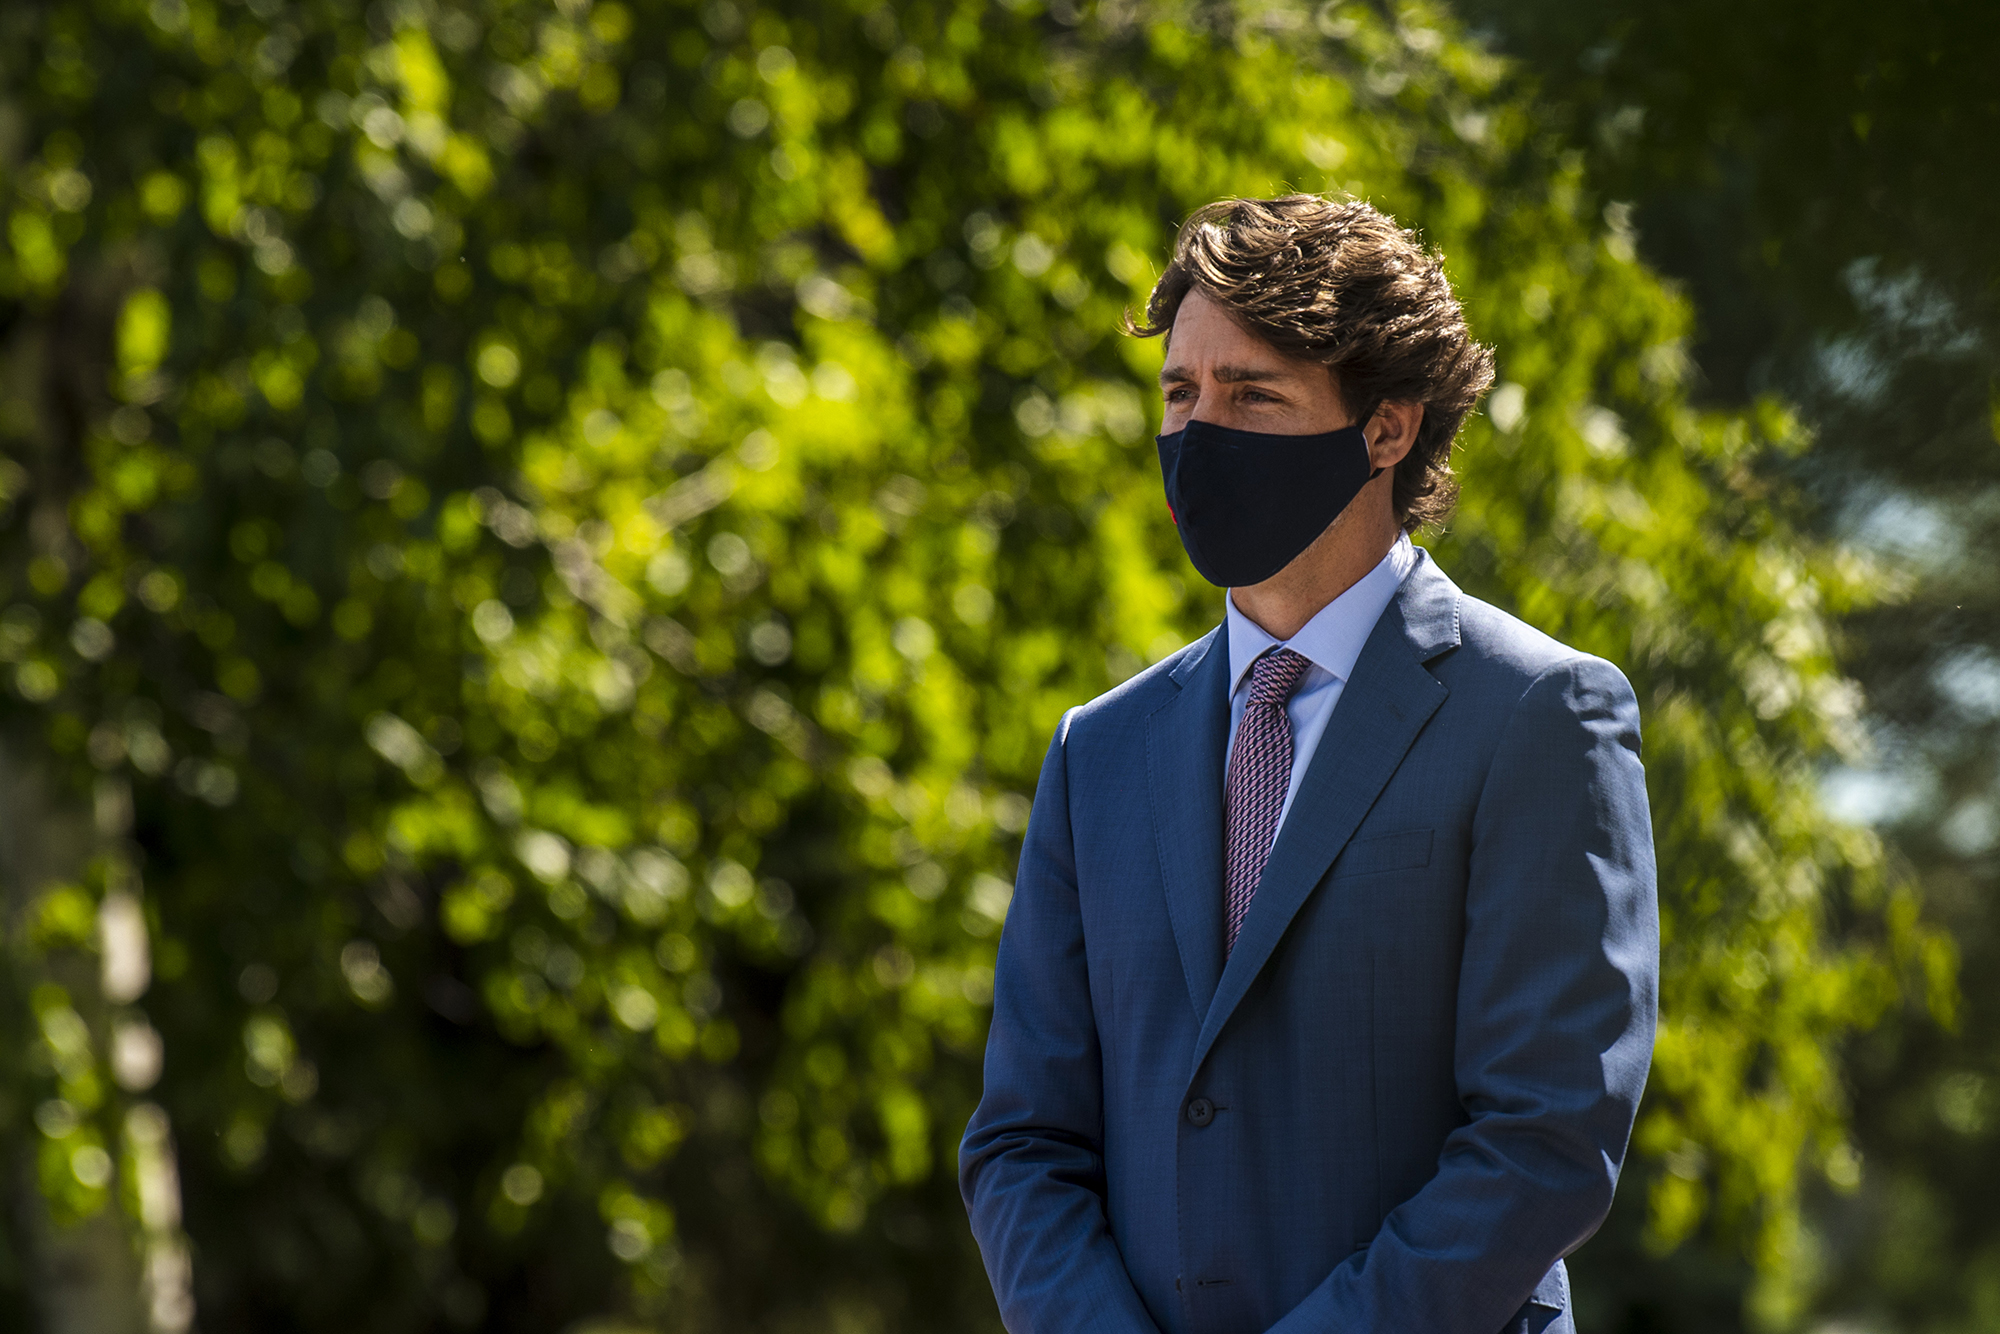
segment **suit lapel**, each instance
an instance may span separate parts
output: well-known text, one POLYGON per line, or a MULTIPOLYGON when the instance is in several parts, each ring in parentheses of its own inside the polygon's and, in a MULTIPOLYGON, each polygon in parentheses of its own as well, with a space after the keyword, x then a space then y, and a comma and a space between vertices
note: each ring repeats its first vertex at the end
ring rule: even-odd
POLYGON ((1169 914, 1194 1012, 1198 1018, 1208 1011, 1222 968, 1223 896, 1222 781, 1229 712, 1227 695, 1228 653, 1224 631, 1220 627, 1172 673, 1181 690, 1146 719, 1147 760, 1151 807, 1169 914))
POLYGON ((1192 1077, 1296 914, 1325 875, 1449 691, 1423 665, 1456 644, 1458 590, 1419 549, 1419 560, 1371 633, 1320 740, 1274 846, 1236 942, 1206 1010, 1190 1068, 1192 1077))

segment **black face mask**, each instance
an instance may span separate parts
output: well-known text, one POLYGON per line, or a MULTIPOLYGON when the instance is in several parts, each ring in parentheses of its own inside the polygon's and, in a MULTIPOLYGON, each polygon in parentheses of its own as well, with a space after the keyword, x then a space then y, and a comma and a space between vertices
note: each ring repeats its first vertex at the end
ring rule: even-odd
POLYGON ((1252 432, 1192 420, 1181 431, 1157 437, 1167 500, 1189 558, 1204 578, 1220 587, 1252 586, 1276 574, 1308 547, 1382 469, 1371 469, 1366 439, 1360 424, 1319 434, 1289 435, 1252 432))

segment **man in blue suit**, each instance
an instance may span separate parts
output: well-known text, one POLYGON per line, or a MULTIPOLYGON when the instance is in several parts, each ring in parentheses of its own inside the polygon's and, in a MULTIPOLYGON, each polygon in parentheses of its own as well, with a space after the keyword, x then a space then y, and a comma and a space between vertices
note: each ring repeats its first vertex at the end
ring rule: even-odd
POLYGON ((997 965, 984 1094, 961 1146, 961 1186, 1006 1325, 1015 1334, 1475 1334, 1574 1334, 1564 1258, 1606 1217, 1651 1056, 1658 947, 1653 857, 1635 698, 1622 673, 1461 592, 1407 534, 1449 513, 1452 438, 1492 376, 1490 353, 1472 340, 1436 257, 1367 204, 1294 196, 1213 204, 1190 218, 1135 334, 1168 334, 1160 453, 1169 504, 1195 568, 1228 591, 1222 627, 1062 719, 1039 782, 997 965))

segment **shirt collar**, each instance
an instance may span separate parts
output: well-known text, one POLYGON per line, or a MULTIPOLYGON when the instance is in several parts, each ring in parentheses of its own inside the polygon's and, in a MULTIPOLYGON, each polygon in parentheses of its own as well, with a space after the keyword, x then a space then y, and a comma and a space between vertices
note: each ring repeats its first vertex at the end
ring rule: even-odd
POLYGON ((1278 641, 1238 610, 1231 595, 1225 596, 1230 674, 1230 692, 1233 697, 1254 661, 1271 648, 1282 645, 1302 654, 1318 668, 1343 681, 1348 679, 1370 633, 1416 561, 1414 548, 1406 534, 1401 534, 1386 556, 1367 574, 1315 614, 1289 641, 1278 641))

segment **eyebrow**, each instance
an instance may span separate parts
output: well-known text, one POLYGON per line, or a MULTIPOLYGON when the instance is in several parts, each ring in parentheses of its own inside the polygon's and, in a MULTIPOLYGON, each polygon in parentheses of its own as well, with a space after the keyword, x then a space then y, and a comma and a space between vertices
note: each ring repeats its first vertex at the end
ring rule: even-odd
MULTIPOLYGON (((1225 365, 1214 367, 1213 377, 1223 383, 1268 382, 1291 378, 1291 373, 1282 369, 1250 366, 1225 365)), ((1162 386, 1175 383, 1192 383, 1195 378, 1192 372, 1181 366, 1169 366, 1160 371, 1159 380, 1162 386)))

